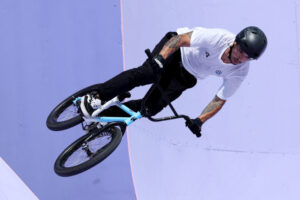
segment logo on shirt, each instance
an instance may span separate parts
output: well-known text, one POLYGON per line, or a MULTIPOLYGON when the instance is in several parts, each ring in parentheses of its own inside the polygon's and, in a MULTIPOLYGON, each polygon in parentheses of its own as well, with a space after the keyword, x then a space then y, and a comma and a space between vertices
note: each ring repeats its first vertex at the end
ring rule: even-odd
POLYGON ((211 55, 207 52, 205 52, 206 56, 206 58, 210 56, 211 55))
POLYGON ((217 70, 214 72, 218 75, 221 75, 222 73, 222 71, 221 70, 217 70))

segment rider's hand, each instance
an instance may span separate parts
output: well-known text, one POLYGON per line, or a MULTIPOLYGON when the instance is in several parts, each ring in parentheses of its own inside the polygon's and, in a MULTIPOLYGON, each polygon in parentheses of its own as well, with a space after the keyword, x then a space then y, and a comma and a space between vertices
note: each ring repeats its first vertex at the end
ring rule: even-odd
POLYGON ((158 68, 159 66, 162 70, 166 61, 162 56, 162 55, 159 54, 155 56, 154 55, 153 59, 158 66, 158 68))
POLYGON ((153 69, 156 81, 158 81, 159 80, 162 73, 163 69, 164 66, 166 61, 165 60, 159 53, 158 55, 154 56, 151 60, 150 62, 152 67, 153 67, 153 69))
POLYGON ((190 121, 186 121, 186 124, 193 134, 194 134, 198 137, 202 136, 201 135, 201 129, 203 122, 198 118, 194 118, 196 119, 191 119, 190 121))

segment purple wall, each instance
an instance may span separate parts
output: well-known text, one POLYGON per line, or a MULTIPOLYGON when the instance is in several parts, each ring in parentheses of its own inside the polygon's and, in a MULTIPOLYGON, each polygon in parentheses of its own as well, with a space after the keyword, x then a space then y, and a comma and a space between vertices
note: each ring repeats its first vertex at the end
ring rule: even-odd
MULTIPOLYGON (((146 1, 131 0, 124 3, 125 58, 127 69, 141 64, 146 57, 143 51, 148 47, 152 48, 167 31, 173 31, 180 27, 186 26, 190 27, 199 26, 224 28, 236 33, 248 25, 256 25, 262 28, 268 37, 269 43, 267 50, 261 59, 252 63, 249 75, 239 90, 226 104, 223 110, 203 126, 203 136, 200 140, 195 137, 186 129, 182 120, 160 123, 154 123, 144 120, 136 122, 129 130, 129 143, 131 152, 133 175, 138 199, 143 200, 161 199, 184 200, 201 199, 210 200, 229 199, 234 200, 271 199, 275 200, 288 199, 299 199, 300 176, 299 119, 300 109, 299 92, 300 82, 299 43, 300 31, 299 27, 300 19, 299 2, 293 0, 281 1, 225 1, 218 0, 210 1, 199 1, 195 0, 179 1, 160 0, 146 1)), ((212 77, 203 81, 199 81, 196 87, 187 92, 174 103, 178 111, 196 117, 213 97, 221 83, 219 79, 212 77)), ((146 92, 146 88, 139 88, 135 90, 135 97, 141 97, 146 92)), ((166 110, 160 116, 171 113, 166 110)))
POLYGON ((77 176, 66 178, 58 177, 53 170, 53 165, 56 158, 63 149, 77 138, 83 134, 79 127, 60 132, 53 132, 47 129, 45 123, 48 114, 60 101, 75 91, 92 84, 104 81, 123 70, 120 5, 120 0, 98 1, 94 0, 88 1, 74 0, 70 1, 50 0, 52 1, 20 0, 1 0, 0 5, 0 61, 1 71, 0 75, 1 107, 1 126, 0 155, 16 172, 40 199, 72 200, 95 199, 113 200, 118 199, 135 199, 128 158, 127 141, 125 137, 118 149, 106 161, 90 170, 77 176))

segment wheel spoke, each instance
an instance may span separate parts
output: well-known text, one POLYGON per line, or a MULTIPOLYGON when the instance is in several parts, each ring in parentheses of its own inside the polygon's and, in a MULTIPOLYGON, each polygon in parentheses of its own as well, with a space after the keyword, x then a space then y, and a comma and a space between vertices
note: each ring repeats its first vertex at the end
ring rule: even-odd
POLYGON ((95 153, 104 146, 111 141, 111 136, 102 136, 101 139, 97 139, 90 142, 89 144, 89 148, 92 153, 95 153))
POLYGON ((109 132, 103 132, 97 137, 83 144, 75 151, 72 154, 66 161, 64 165, 66 166, 64 167, 72 167, 83 163, 88 161, 91 158, 96 155, 98 151, 106 145, 112 140, 111 133, 109 132))
POLYGON ((77 106, 73 104, 72 104, 69 106, 58 116, 57 121, 58 122, 66 121, 79 115, 77 106))
POLYGON ((87 151, 82 151, 81 148, 79 149, 72 154, 73 155, 69 157, 65 163, 65 167, 72 167, 80 164, 88 160, 89 160, 89 158, 86 152, 87 151))

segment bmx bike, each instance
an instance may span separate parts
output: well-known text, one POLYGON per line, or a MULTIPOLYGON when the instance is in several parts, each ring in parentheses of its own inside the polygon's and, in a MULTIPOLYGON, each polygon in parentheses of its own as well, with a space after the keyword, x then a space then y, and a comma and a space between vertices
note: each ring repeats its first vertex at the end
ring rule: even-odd
MULTIPOLYGON (((54 165, 54 172, 60 176, 70 176, 78 174, 87 170, 99 163, 109 156, 117 147, 120 143, 127 127, 138 119, 145 117, 152 121, 156 122, 175 119, 182 118, 189 122, 191 121, 189 117, 185 115, 178 115, 178 114, 159 85, 154 83, 161 93, 163 98, 168 104, 175 115, 159 118, 154 118, 146 113, 145 101, 151 94, 151 88, 147 93, 142 102, 141 110, 136 112, 132 110, 123 103, 123 99, 130 97, 130 93, 127 93, 117 96, 106 102, 89 117, 83 116, 79 110, 82 97, 89 93, 96 91, 96 84, 83 89, 70 96, 56 106, 49 115, 46 122, 47 126, 50 130, 56 131, 65 130, 81 123, 83 129, 86 133, 66 148, 57 158, 54 165), (108 116, 101 116, 101 112, 113 106, 117 106, 129 115, 128 117, 108 116)), ((151 54, 148 48, 145 53, 151 58, 151 54)), ((197 136, 198 137, 202 136, 200 132, 197 136)))

